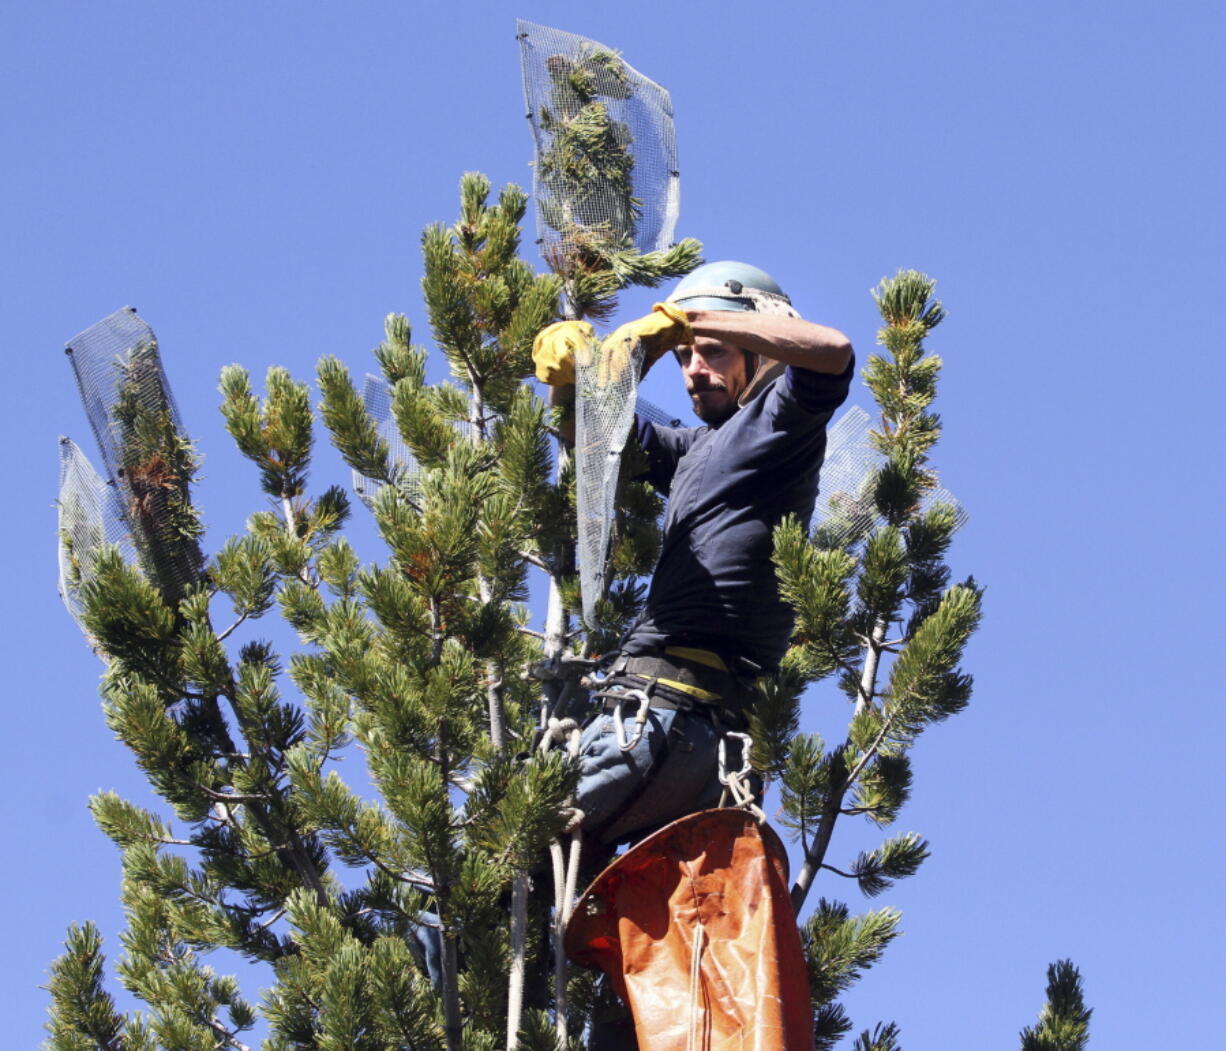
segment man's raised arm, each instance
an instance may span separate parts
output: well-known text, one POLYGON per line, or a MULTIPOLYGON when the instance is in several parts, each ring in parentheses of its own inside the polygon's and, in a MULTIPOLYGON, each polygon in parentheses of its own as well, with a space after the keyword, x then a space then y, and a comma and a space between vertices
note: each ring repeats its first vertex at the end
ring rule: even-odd
POLYGON ((718 340, 791 366, 836 376, 846 369, 851 359, 852 347, 848 337, 836 329, 799 318, 728 310, 687 310, 686 314, 695 337, 718 340))

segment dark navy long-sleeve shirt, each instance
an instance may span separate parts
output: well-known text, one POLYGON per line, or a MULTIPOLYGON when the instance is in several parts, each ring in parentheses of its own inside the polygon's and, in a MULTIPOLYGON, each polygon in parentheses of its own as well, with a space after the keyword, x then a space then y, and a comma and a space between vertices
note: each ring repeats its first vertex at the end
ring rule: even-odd
POLYGON ((637 417, 637 434, 650 464, 644 478, 668 498, 661 555, 653 575, 645 609, 622 642, 622 653, 643 654, 667 645, 685 645, 711 649, 727 659, 746 658, 769 670, 776 668, 787 646, 793 621, 792 609, 780 598, 772 561, 772 530, 786 515, 795 514, 807 527, 812 517, 825 450, 827 422, 846 398, 855 360, 838 376, 789 367, 765 391, 719 426, 668 428, 637 417))

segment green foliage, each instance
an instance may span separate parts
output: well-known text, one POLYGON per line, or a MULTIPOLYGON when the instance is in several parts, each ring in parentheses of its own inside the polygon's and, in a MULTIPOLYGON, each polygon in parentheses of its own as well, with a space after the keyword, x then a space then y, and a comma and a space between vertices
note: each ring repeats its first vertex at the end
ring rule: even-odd
POLYGON ((856 860, 852 870, 861 891, 867 897, 874 897, 892 885, 895 880, 913 875, 929 855, 928 844, 913 832, 888 840, 875 850, 861 853, 856 860))
POLYGON ((893 1023, 878 1023, 872 1031, 865 1030, 857 1038, 853 1045, 852 1051, 898 1051, 901 1047, 899 1040, 899 1028, 893 1023))
POLYGON ((199 467, 191 442, 177 429, 173 404, 163 378, 157 345, 151 341, 135 347, 119 367, 110 424, 118 445, 117 481, 126 501, 124 509, 142 566, 171 605, 176 603, 185 590, 198 579, 203 561, 198 541, 204 529, 191 502, 191 486, 199 467))
POLYGON ((541 108, 539 124, 551 137, 551 146, 538 161, 537 176, 541 190, 538 203, 544 223, 558 234, 547 251, 550 268, 561 280, 573 316, 605 318, 612 312, 617 291, 632 285, 654 287, 665 280, 686 274, 701 262, 701 246, 690 238, 657 252, 641 253, 634 248, 634 236, 643 203, 633 196, 633 141, 628 126, 613 119, 607 101, 631 98, 633 83, 618 52, 590 44, 573 60, 556 54, 547 63, 551 82, 550 104, 541 108))
MULTIPOLYGON (((537 866, 565 822, 577 770, 564 753, 531 750, 541 688, 527 672, 542 657, 539 638, 525 629, 528 569, 566 567, 574 524, 572 471, 551 482, 550 415, 528 385, 532 337, 557 314, 560 280, 535 274, 517 256, 525 196, 510 186, 492 203, 488 180, 470 173, 461 181, 459 222, 426 231, 424 292, 435 341, 451 367, 453 383, 426 384, 425 351, 413 345, 407 318, 389 314, 375 357, 392 388, 393 413, 420 469, 410 477, 391 460, 347 368, 333 357, 318 364, 319 414, 346 463, 382 484, 372 508, 387 557, 367 566, 340 531, 350 510, 342 489, 311 492, 314 415, 307 385, 270 368, 262 395, 239 365, 222 370, 222 414, 267 503, 185 586, 129 564, 104 547, 80 590, 85 627, 109 661, 103 684, 106 718, 182 827, 106 792, 90 802, 97 823, 122 851, 127 928, 116 972, 145 1009, 129 1019, 117 1015, 103 989, 100 939, 92 928, 74 930, 52 976, 52 1047, 237 1047, 256 1016, 233 980, 202 964, 203 953, 222 946, 273 970, 263 1007, 271 1048, 460 1047, 502 1047, 509 957, 505 902, 515 876, 537 866), (304 645, 285 659, 250 629, 275 607, 304 645), (418 936, 424 923, 437 928, 443 948, 441 984, 427 977, 418 936), (366 770, 348 771, 343 762, 361 756, 366 770)), ((643 487, 628 486, 616 548, 608 631, 636 614, 658 546, 659 501, 643 487)), ((132 455, 182 441, 157 420, 121 400, 132 455)), ((524 1041, 553 1047, 553 1027, 540 1011, 525 1014, 524 1041)), ((547 955, 531 947, 529 985, 546 989, 547 955)), ((581 1030, 584 980, 576 979, 572 1021, 581 1030)), ((194 465, 194 452, 180 444, 176 470, 194 465)))
POLYGON ((1070 960, 1061 960, 1049 966, 1047 973, 1046 1001, 1035 1026, 1026 1028, 1020 1033, 1021 1051, 1083 1051, 1088 1042, 1091 1010, 1085 1007, 1081 976, 1078 970, 1070 960))
POLYGON ((138 1046, 124 1038, 124 1020, 116 1011, 113 998, 103 987, 104 957, 101 950, 102 937, 92 922, 80 927, 70 927, 64 953, 52 965, 48 987, 52 1000, 48 1047, 52 1051, 92 1051, 97 1048, 118 1050, 138 1046))
POLYGON ((755 685, 755 696, 749 710, 750 732, 754 742, 751 758, 754 768, 761 775, 772 778, 781 776, 785 770, 792 741, 796 738, 799 725, 801 696, 806 684, 803 672, 794 662, 786 660, 777 675, 761 678, 755 685))
POLYGON ((832 776, 840 767, 841 756, 825 754, 822 741, 817 735, 803 734, 794 737, 785 758, 781 776, 781 820, 784 825, 798 834, 807 850, 812 833, 816 830, 829 795, 832 776))
POLYGON ((260 467, 262 485, 267 494, 277 499, 292 499, 302 495, 312 446, 311 418, 307 385, 293 381, 286 369, 275 367, 268 369, 265 382, 267 395, 262 404, 251 391, 248 373, 237 365, 223 369, 220 387, 223 397, 222 411, 229 431, 242 453, 260 467))
MULTIPOLYGON (((763 686, 754 719, 755 740, 763 742, 761 769, 781 777, 781 822, 799 837, 807 857, 792 897, 798 907, 821 870, 852 879, 868 898, 884 892, 896 880, 914 874, 928 854, 927 843, 915 833, 893 837, 841 869, 827 860, 839 816, 859 815, 882 827, 893 824, 909 797, 912 781, 910 749, 923 729, 961 710, 969 701, 972 679, 958 667, 966 644, 979 623, 982 590, 971 580, 951 588, 945 559, 957 522, 954 508, 939 503, 921 510, 921 501, 937 484, 927 459, 940 433, 939 417, 930 411, 942 362, 925 351, 923 339, 944 317, 944 308, 932 296, 934 281, 914 271, 901 271, 873 291, 884 323, 878 338, 888 355, 870 355, 863 376, 880 409, 880 423, 870 436, 884 463, 842 510, 850 531, 807 534, 797 521, 787 520, 776 529, 774 559, 782 595, 796 610, 796 628, 779 683, 763 686), (846 740, 830 748, 812 735, 795 735, 795 699, 806 685, 831 675, 852 703, 846 740)), ((846 908, 823 901, 805 929, 815 987, 818 1047, 830 1047, 851 1029, 834 997, 872 963, 896 931, 898 916, 889 910, 850 921, 846 908)), ((864 1051, 897 1047, 897 1031, 889 1024, 862 1033, 854 1045, 864 1051)))
POLYGON ((811 994, 815 1010, 818 1047, 831 1047, 850 1028, 850 1024, 835 1003, 835 999, 858 979, 861 973, 879 959, 886 947, 899 933, 900 913, 887 907, 854 918, 845 904, 819 899, 815 910, 801 926, 801 935, 808 963, 811 994))
POLYGON ((490 183, 483 175, 468 172, 461 181, 461 219, 451 228, 436 225, 426 230, 422 242, 426 266, 423 290, 435 340, 451 365, 453 374, 468 392, 479 395, 472 423, 482 431, 490 421, 484 418, 485 405, 500 415, 506 412, 519 387, 519 381, 532 372, 531 349, 533 336, 556 315, 559 282, 553 275, 537 276, 516 255, 526 198, 517 186, 505 187, 495 205, 489 205, 490 183))
MULTIPOLYGON (((594 70, 618 71, 617 56, 595 51, 575 66, 554 69, 557 155, 544 166, 564 250, 550 275, 537 275, 517 256, 526 197, 510 186, 492 204, 489 180, 471 173, 461 179, 459 221, 425 231, 423 289, 431 331, 454 382, 431 385, 406 317, 389 313, 375 358, 392 389, 393 416, 419 467, 411 474, 392 462, 346 365, 327 357, 317 367, 321 419, 345 463, 381 484, 372 506, 386 558, 366 566, 341 532, 350 507, 342 489, 310 490, 314 418, 307 385, 274 367, 261 397, 238 365, 222 371, 222 414, 240 452, 255 464, 266 505, 203 566, 189 490, 196 455, 174 428, 171 410, 120 397, 126 471, 148 483, 141 496, 151 529, 138 570, 104 547, 80 589, 84 626, 109 661, 102 690, 107 721, 183 827, 107 792, 90 801, 97 824, 122 852, 127 923, 116 973, 145 1009, 122 1017, 103 988, 101 939, 92 927, 73 928, 51 975, 50 1048, 236 1048, 257 1017, 234 978, 216 975, 201 957, 222 946, 272 973, 262 1006, 270 1048, 491 1048, 503 1046, 511 947, 505 915, 513 881, 534 869, 563 826, 576 775, 573 759, 533 749, 541 689, 528 671, 546 654, 524 611, 530 568, 545 570, 565 602, 575 607, 573 468, 550 455, 555 418, 526 384, 533 335, 557 316, 563 291, 573 312, 601 316, 626 284, 653 285, 698 263, 696 243, 645 256, 583 216, 589 207, 634 223, 626 139, 594 92, 594 70), (300 638, 302 649, 284 658, 250 629, 275 607, 300 638), (431 928, 441 944, 441 980, 428 978, 419 934, 431 928)), ((797 609, 796 634, 779 676, 759 684, 751 714, 756 769, 782 782, 782 822, 802 838, 811 875, 821 869, 854 878, 869 897, 916 871, 929 852, 919 835, 899 835, 860 855, 845 874, 825 860, 839 815, 862 815, 884 828, 895 820, 911 792, 910 750, 921 731, 966 706, 972 682, 958 667, 980 615, 981 591, 972 579, 951 588, 945 558, 957 520, 951 507, 918 508, 936 480, 926 460, 940 432, 931 405, 941 364, 921 344, 944 314, 925 277, 904 271, 875 292, 887 323, 865 376, 883 411, 875 440, 887 462, 862 495, 872 512, 848 544, 829 545, 790 519, 776 531, 775 561, 783 594, 797 609), (844 742, 798 734, 800 696, 810 683, 833 675, 854 706, 844 742)), ((887 908, 853 917, 846 906, 823 899, 802 927, 813 993, 816 1046, 829 1049, 852 1028, 837 1000, 898 934, 899 913, 887 908)), ((561 630, 561 646, 604 652, 637 613, 659 548, 660 501, 646 486, 623 482, 609 563, 611 585, 586 632, 561 630)), ((1049 980, 1049 1005, 1025 1048, 1081 1048, 1087 1019, 1076 971, 1059 964, 1049 980)), ((525 959, 535 1005, 522 1015, 520 1047, 563 1047, 549 1018, 548 951, 530 944, 525 959)), ((579 1033, 596 997, 589 976, 573 975, 568 988, 570 1032, 579 1033)), ((864 1051, 896 1048, 897 1028, 881 1024, 855 1042, 864 1051)))

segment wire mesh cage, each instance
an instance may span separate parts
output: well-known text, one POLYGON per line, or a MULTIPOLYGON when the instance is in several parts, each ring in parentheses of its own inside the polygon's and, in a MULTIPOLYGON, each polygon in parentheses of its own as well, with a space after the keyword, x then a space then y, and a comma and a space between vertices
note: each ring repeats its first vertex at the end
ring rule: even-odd
POLYGON ((594 626, 596 604, 603 596, 607 582, 607 559, 622 456, 634 421, 638 383, 645 350, 638 339, 627 346, 600 344, 593 340, 587 352, 576 355, 576 439, 575 448, 577 520, 577 551, 584 622, 594 626))
POLYGON ((197 463, 164 372, 154 332, 131 307, 120 309, 73 338, 66 347, 92 431, 96 437, 108 480, 112 483, 141 565, 169 602, 175 603, 202 574, 203 558, 198 541, 201 526, 190 501, 190 481, 197 463))
MULTIPOLYGON (((419 494, 419 485, 416 481, 419 473, 417 462, 401 436, 391 410, 392 390, 384 377, 368 374, 364 378, 363 395, 364 407, 375 424, 379 436, 388 444, 388 462, 394 479, 407 483, 411 491, 419 494)), ((352 473, 352 484, 355 494, 369 508, 373 508, 374 498, 383 484, 380 480, 364 475, 355 469, 352 473)))
POLYGON ((643 253, 663 249, 672 242, 679 209, 679 178, 671 99, 667 91, 629 66, 615 50, 582 36, 519 20, 517 24, 525 98, 535 142, 534 193, 536 198, 538 236, 555 272, 570 258, 581 258, 586 250, 635 249, 643 253))
MULTIPOLYGON (((364 407, 376 427, 378 435, 387 443, 389 467, 394 484, 411 500, 419 503, 422 493, 420 465, 402 436, 392 410, 393 389, 384 377, 367 373, 364 379, 363 390, 364 407)), ((352 486, 356 495, 369 509, 373 509, 375 497, 384 484, 381 480, 363 474, 355 469, 352 473, 352 486)), ((472 425, 466 421, 452 421, 452 425, 462 437, 471 438, 472 425)))
POLYGON ((94 579, 97 555, 108 545, 116 547, 124 561, 135 564, 136 552, 115 488, 102 478, 79 447, 66 436, 59 439, 59 490, 57 503, 58 561, 58 590, 71 616, 84 631, 81 587, 94 579))
MULTIPOLYGON (((871 444, 872 419, 862 407, 852 405, 828 428, 826 454, 820 474, 820 493, 813 519, 813 535, 823 546, 844 546, 860 539, 879 522, 872 494, 877 472, 886 458, 871 444)), ((947 488, 938 486, 926 491, 920 502, 920 510, 925 511, 937 504, 949 505, 954 511, 955 529, 964 525, 968 517, 964 507, 947 488)))
POLYGON ((647 420, 654 424, 675 428, 682 426, 683 421, 647 399, 638 398, 635 405, 634 414, 647 420))

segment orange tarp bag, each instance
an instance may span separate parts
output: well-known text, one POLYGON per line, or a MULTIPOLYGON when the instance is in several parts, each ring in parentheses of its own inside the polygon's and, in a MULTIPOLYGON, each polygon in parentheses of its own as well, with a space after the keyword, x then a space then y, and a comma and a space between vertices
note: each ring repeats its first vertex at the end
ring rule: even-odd
POLYGON ((639 1048, 660 1051, 813 1051, 813 1023, 806 964, 789 897, 786 853, 776 833, 744 809, 724 808, 693 814, 667 825, 617 859, 596 878, 577 903, 566 931, 565 948, 572 961, 602 970, 632 1012, 639 1048))

